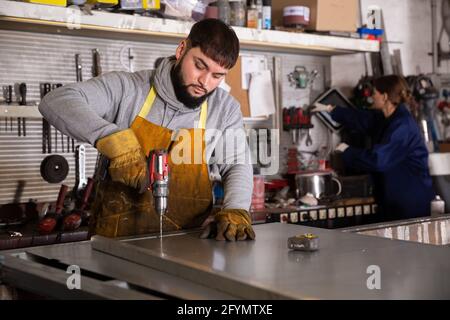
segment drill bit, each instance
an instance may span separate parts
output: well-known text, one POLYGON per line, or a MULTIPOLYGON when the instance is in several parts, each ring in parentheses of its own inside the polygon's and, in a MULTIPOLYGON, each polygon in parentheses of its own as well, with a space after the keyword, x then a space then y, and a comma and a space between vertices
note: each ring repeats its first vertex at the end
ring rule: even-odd
POLYGON ((162 215, 160 215, 160 237, 162 240, 162 231, 163 233, 162 224, 162 215))

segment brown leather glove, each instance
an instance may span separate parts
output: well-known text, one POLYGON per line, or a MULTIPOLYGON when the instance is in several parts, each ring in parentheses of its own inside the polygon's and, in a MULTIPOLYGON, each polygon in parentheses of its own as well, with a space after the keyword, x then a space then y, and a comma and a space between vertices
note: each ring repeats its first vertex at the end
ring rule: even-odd
POLYGON ((251 225, 251 219, 247 211, 242 209, 225 209, 218 212, 214 217, 214 221, 206 226, 200 236, 201 239, 215 237, 215 239, 221 241, 226 240, 233 241, 238 240, 255 239, 255 233, 251 225))
POLYGON ((131 129, 126 129, 102 138, 97 141, 96 146, 98 151, 110 159, 109 171, 112 181, 120 182, 128 186, 141 190, 146 182, 147 168, 145 155, 134 133, 131 129))

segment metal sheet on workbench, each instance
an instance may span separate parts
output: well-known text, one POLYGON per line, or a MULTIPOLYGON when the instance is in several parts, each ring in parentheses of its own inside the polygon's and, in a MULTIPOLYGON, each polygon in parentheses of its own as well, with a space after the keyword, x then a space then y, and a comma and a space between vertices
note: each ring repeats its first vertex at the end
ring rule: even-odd
POLYGON ((198 234, 187 234, 163 238, 162 242, 158 239, 139 239, 122 242, 101 237, 94 237, 91 244, 94 249, 163 271, 247 299, 282 299, 286 298, 301 299, 434 299, 450 297, 450 252, 446 248, 378 238, 289 224, 266 224, 254 226, 257 236, 256 241, 233 242, 218 242, 214 240, 198 238, 198 234), (292 251, 287 249, 287 238, 305 232, 313 232, 320 236, 320 250, 312 253, 292 251), (381 272, 381 288, 369 289, 371 272, 377 266, 381 272))

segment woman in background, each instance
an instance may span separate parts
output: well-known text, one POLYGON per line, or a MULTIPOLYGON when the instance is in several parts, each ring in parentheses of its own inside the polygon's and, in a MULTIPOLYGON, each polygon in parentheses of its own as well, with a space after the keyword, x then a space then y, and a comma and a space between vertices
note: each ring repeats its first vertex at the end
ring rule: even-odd
POLYGON ((342 153, 345 166, 370 172, 373 178, 375 199, 378 204, 380 214, 386 219, 392 220, 412 218, 430 215, 430 202, 434 197, 434 193, 428 167, 428 152, 417 124, 407 108, 410 97, 407 83, 403 78, 395 75, 380 77, 373 82, 373 103, 372 110, 358 110, 336 106, 318 104, 312 111, 317 112, 324 111, 329 112, 333 119, 347 127, 372 137, 373 147, 369 149, 360 149, 342 143, 337 146, 336 150, 342 153))

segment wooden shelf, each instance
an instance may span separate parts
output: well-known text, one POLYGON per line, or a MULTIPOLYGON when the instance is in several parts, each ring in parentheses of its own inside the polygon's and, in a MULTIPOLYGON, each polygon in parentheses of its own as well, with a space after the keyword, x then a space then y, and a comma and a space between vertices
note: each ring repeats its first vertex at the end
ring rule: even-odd
MULTIPOLYGON (((175 43, 186 37, 192 25, 190 22, 167 19, 163 19, 124 14, 99 11, 92 11, 92 15, 85 14, 80 11, 68 8, 0 0, 0 28, 9 29, 20 29, 32 31, 55 32, 61 34, 68 34, 98 36, 106 36, 125 39, 137 39, 148 41, 155 38, 159 41, 175 43)), ((347 54, 361 52, 379 52, 379 45, 378 41, 301 33, 294 33, 282 31, 262 30, 238 27, 233 27, 239 37, 242 48, 276 52, 290 52, 329 55, 347 54)))

